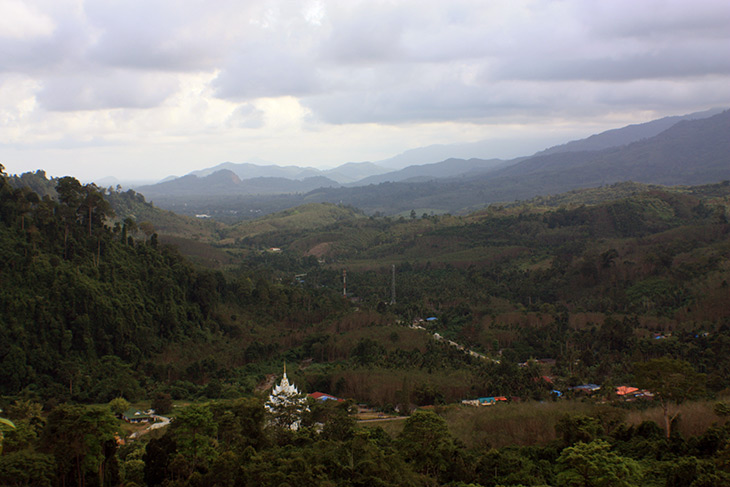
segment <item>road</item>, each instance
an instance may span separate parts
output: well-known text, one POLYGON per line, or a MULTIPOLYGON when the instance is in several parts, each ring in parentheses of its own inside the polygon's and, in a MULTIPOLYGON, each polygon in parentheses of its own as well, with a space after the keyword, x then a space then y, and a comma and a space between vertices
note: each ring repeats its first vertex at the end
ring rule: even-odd
POLYGON ((150 416, 156 421, 148 425, 145 429, 132 433, 129 438, 131 439, 135 439, 153 430, 159 429, 163 427, 168 426, 171 420, 167 417, 156 415, 150 416))

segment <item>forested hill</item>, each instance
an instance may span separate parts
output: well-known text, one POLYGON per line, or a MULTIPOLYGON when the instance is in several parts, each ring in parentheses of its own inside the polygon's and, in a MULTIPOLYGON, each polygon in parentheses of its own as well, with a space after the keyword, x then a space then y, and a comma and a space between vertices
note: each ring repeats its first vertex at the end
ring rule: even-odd
POLYGON ((31 384, 45 394, 68 399, 107 400, 117 394, 139 396, 143 393, 137 381, 132 379, 129 365, 139 363, 161 349, 166 341, 207 334, 212 326, 205 319, 212 305, 209 299, 217 284, 214 275, 195 272, 172 250, 158 247, 157 236, 142 240, 133 237, 131 220, 110 228, 104 224, 111 213, 110 205, 95 187, 82 185, 72 177, 58 180, 58 201, 39 196, 28 189, 12 189, 4 176, 0 179, 0 253, 2 286, 0 292, 0 354, 3 363, 1 384, 4 393, 16 393, 31 384), (110 370, 122 371, 113 384, 108 381, 110 370))
MULTIPOLYGON (((209 242, 217 230, 222 226, 213 221, 193 218, 176 214, 170 211, 161 209, 146 201, 144 196, 131 189, 123 190, 121 186, 107 188, 94 186, 95 191, 99 192, 110 205, 116 221, 121 221, 127 218, 132 219, 146 235, 150 235, 156 231, 167 236, 181 237, 209 242)), ((6 181, 14 189, 28 188, 41 197, 47 196, 52 199, 58 199, 58 194, 56 188, 61 178, 48 177, 43 169, 33 172, 28 172, 18 175, 8 175, 6 181)), ((86 188, 93 188, 90 184, 86 188)))
MULTIPOLYGON (((221 273, 193 268, 175 249, 161 244, 156 233, 145 234, 131 217, 113 223, 111 206, 95 185, 82 185, 71 176, 56 180, 57 200, 40 196, 27 187, 12 188, 0 165, 0 369, 0 394, 15 394, 24 391, 55 400, 104 401, 122 395, 131 399, 146 396, 153 381, 178 377, 176 368, 160 368, 159 354, 181 343, 200 348, 217 340, 247 339, 252 328, 281 320, 293 323, 320 319, 322 311, 335 312, 342 307, 339 300, 330 305, 325 297, 313 301, 314 292, 307 294, 310 312, 303 311, 295 304, 305 299, 303 291, 293 288, 281 289, 262 278, 262 274, 240 270, 234 278, 226 280, 221 273), (225 314, 217 308, 225 303, 225 314)), ((198 364, 186 377, 199 379, 207 372, 198 364)))

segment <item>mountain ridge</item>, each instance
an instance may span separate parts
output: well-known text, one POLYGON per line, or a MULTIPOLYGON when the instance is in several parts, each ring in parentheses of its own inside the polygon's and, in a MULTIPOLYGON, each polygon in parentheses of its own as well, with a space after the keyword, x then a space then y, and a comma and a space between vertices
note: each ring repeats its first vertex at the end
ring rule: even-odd
POLYGON ((608 130, 582 139, 570 141, 564 144, 548 148, 533 155, 533 156, 546 155, 557 153, 601 150, 613 147, 617 147, 625 145, 655 136, 682 121, 708 118, 725 111, 721 108, 713 108, 708 110, 682 115, 665 117, 655 120, 638 124, 633 124, 620 128, 608 130))
MULTIPOLYGON (((628 180, 656 184, 701 184, 730 179, 730 111, 725 111, 710 117, 682 120, 655 136, 637 140, 628 144, 591 151, 542 152, 532 156, 509 160, 451 159, 437 163, 411 167, 395 172, 367 177, 359 182, 342 185, 329 178, 307 178, 297 181, 280 178, 242 179, 239 184, 231 182, 232 174, 199 178, 190 175, 170 182, 137 189, 161 206, 176 211, 215 214, 216 208, 241 215, 259 215, 261 210, 275 211, 309 202, 324 202, 349 204, 371 213, 397 214, 415 209, 427 213, 463 213, 497 202, 506 202, 572 190, 583 187, 594 187, 628 180), (223 201, 234 195, 237 201, 223 201), (198 196, 198 203, 194 203, 192 196, 198 196)), ((639 138, 640 133, 632 129, 633 138, 639 138)))
MULTIPOLYGON (((602 150, 611 147, 617 147, 655 136, 678 122, 708 118, 722 112, 723 108, 714 108, 707 110, 688 114, 665 117, 647 122, 612 129, 581 139, 574 140, 542 150, 531 155, 526 155, 511 159, 485 158, 474 154, 485 151, 490 141, 486 140, 462 144, 438 144, 411 149, 390 158, 374 162, 348 162, 331 169, 323 170, 295 165, 281 166, 259 159, 252 159, 243 163, 226 162, 204 169, 193 171, 187 174, 205 177, 219 170, 228 169, 235 173, 242 179, 252 179, 256 177, 280 177, 300 180, 311 176, 323 175, 341 184, 360 185, 376 184, 387 181, 403 181, 410 178, 425 176, 433 176, 428 169, 448 161, 501 161, 505 164, 527 158, 558 153, 602 150), (425 172, 417 172, 419 167, 425 172)), ((450 175, 463 174, 460 172, 450 175)), ((441 173, 437 177, 444 177, 441 173)))

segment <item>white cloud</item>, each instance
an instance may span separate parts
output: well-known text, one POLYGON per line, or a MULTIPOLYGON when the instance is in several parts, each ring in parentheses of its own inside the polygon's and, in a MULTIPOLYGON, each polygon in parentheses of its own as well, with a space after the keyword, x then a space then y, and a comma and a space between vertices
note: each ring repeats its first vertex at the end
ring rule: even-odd
POLYGON ((36 106, 35 93, 38 88, 38 83, 32 79, 24 76, 9 74, 0 75, 0 126, 3 130, 3 138, 6 143, 20 141, 26 136, 28 129, 32 124, 31 118, 36 106))
POLYGON ((316 26, 321 26, 324 19, 326 15, 326 9, 324 3, 321 1, 318 0, 307 3, 302 10, 303 17, 306 21, 316 26))
POLYGON ((24 40, 50 36, 54 29, 54 23, 52 19, 35 8, 31 5, 19 0, 0 0, 0 31, 0 38, 24 40))
POLYGON ((264 111, 257 108, 252 104, 243 103, 234 110, 230 116, 228 121, 230 126, 253 129, 258 129, 264 127, 264 111))

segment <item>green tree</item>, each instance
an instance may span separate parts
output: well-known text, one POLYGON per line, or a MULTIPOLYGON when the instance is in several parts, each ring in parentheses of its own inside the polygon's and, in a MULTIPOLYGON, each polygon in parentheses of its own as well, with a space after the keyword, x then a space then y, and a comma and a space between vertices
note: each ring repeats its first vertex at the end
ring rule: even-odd
POLYGON ((105 200, 104 196, 98 187, 94 183, 83 186, 82 190, 83 198, 80 205, 83 209, 83 214, 82 218, 88 229, 88 236, 92 237, 93 228, 97 226, 103 226, 105 219, 113 213, 110 204, 105 200))
POLYGON ((687 400, 701 396, 705 393, 705 375, 696 372, 689 362, 665 357, 663 358, 653 359, 643 363, 634 364, 634 372, 635 382, 638 387, 652 391, 658 399, 663 411, 666 439, 671 436, 671 423, 680 414, 677 406, 687 400))
POLYGON ((502 485, 535 485, 550 484, 543 477, 542 473, 534 461, 515 448, 508 447, 499 450, 493 449, 481 456, 476 464, 475 479, 481 485, 487 486, 502 485))
POLYGON ((79 216, 78 214, 79 208, 83 199, 83 192, 82 187, 79 181, 72 177, 67 176, 59 179, 56 186, 58 197, 61 204, 58 209, 59 215, 64 225, 64 258, 69 258, 68 251, 69 238, 71 237, 73 227, 77 221, 79 216))
POLYGON ((665 487, 709 487, 730 485, 730 474, 718 469, 714 461, 707 459, 700 459, 690 456, 686 456, 678 459, 670 465, 665 487))
POLYGON ((188 475, 192 474, 199 466, 207 466, 215 457, 216 453, 215 449, 217 429, 217 425, 214 420, 212 411, 208 405, 193 405, 182 409, 176 417, 172 427, 178 451, 185 459, 189 469, 188 475))
POLYGON ((242 453, 249 447, 260 449, 265 445, 266 437, 264 430, 264 426, 266 422, 266 414, 262 400, 258 398, 241 398, 227 404, 218 403, 211 406, 218 424, 218 437, 221 442, 226 444, 228 448, 242 453))
POLYGON ((130 233, 133 234, 139 229, 137 225, 136 220, 130 217, 126 217, 123 221, 122 231, 121 236, 121 242, 126 245, 128 242, 128 236, 130 233))
POLYGON ((99 363, 97 364, 95 382, 91 390, 92 397, 98 401, 109 401, 116 397, 129 397, 133 402, 142 396, 143 391, 139 383, 135 377, 135 371, 119 357, 115 355, 106 355, 100 359, 99 363))
POLYGON ((34 452, 31 450, 22 450, 0 456, 0 485, 18 487, 52 487, 54 478, 54 467, 53 456, 34 452))
POLYGON ((632 459, 620 456, 611 450, 610 444, 602 440, 598 439, 588 443, 579 442, 575 445, 564 449, 558 459, 558 463, 562 469, 557 478, 557 485, 569 487, 634 487, 641 476, 640 465, 632 459))
POLYGON ((41 439, 41 447, 54 455, 62 485, 75 483, 79 487, 86 486, 87 477, 96 478, 99 485, 104 485, 105 467, 114 452, 107 447, 110 443, 115 445, 115 435, 118 423, 107 408, 64 405, 56 408, 49 414, 41 439))
POLYGON ((8 415, 13 418, 18 419, 38 420, 42 422, 42 405, 36 402, 29 400, 21 400, 19 399, 9 406, 8 411, 8 415))
POLYGON ((408 418, 398 439, 399 446, 407 462, 409 462, 417 472, 436 478, 445 473, 448 469, 454 457, 456 447, 445 420, 431 411, 416 411, 408 418))
POLYGON ((726 417, 730 415, 730 404, 723 402, 716 402, 713 407, 713 412, 717 415, 722 417, 726 417))
POLYGON ((150 486, 161 486, 169 476, 169 467, 170 461, 178 448, 172 434, 167 434, 158 439, 152 438, 145 448, 145 452, 142 458, 144 462, 144 482, 150 486))
POLYGON ((597 418, 581 415, 566 415, 558 420, 555 427, 556 434, 562 437, 565 445, 569 446, 579 442, 589 443, 598 437, 602 432, 601 424, 597 418))
POLYGON ((15 428, 8 431, 3 440, 2 450, 6 453, 22 450, 28 448, 32 448, 38 437, 37 429, 35 428, 25 420, 15 421, 15 428))
POLYGON ((343 441, 351 438, 355 431, 355 421, 349 413, 349 406, 346 402, 340 403, 332 401, 324 401, 324 403, 316 404, 312 409, 312 417, 322 424, 321 438, 337 441, 343 441))
POLYGON ((125 485, 137 485, 141 486, 144 485, 144 474, 145 462, 142 460, 137 458, 133 458, 125 461, 121 464, 125 485))
POLYGON ((154 409, 156 414, 164 415, 165 414, 171 412, 173 407, 172 398, 170 394, 162 392, 157 392, 154 397, 151 404, 151 408, 154 409))
POLYGON ((118 416, 122 414, 130 408, 130 404, 127 400, 122 397, 118 397, 113 399, 109 402, 109 406, 112 413, 118 416))

